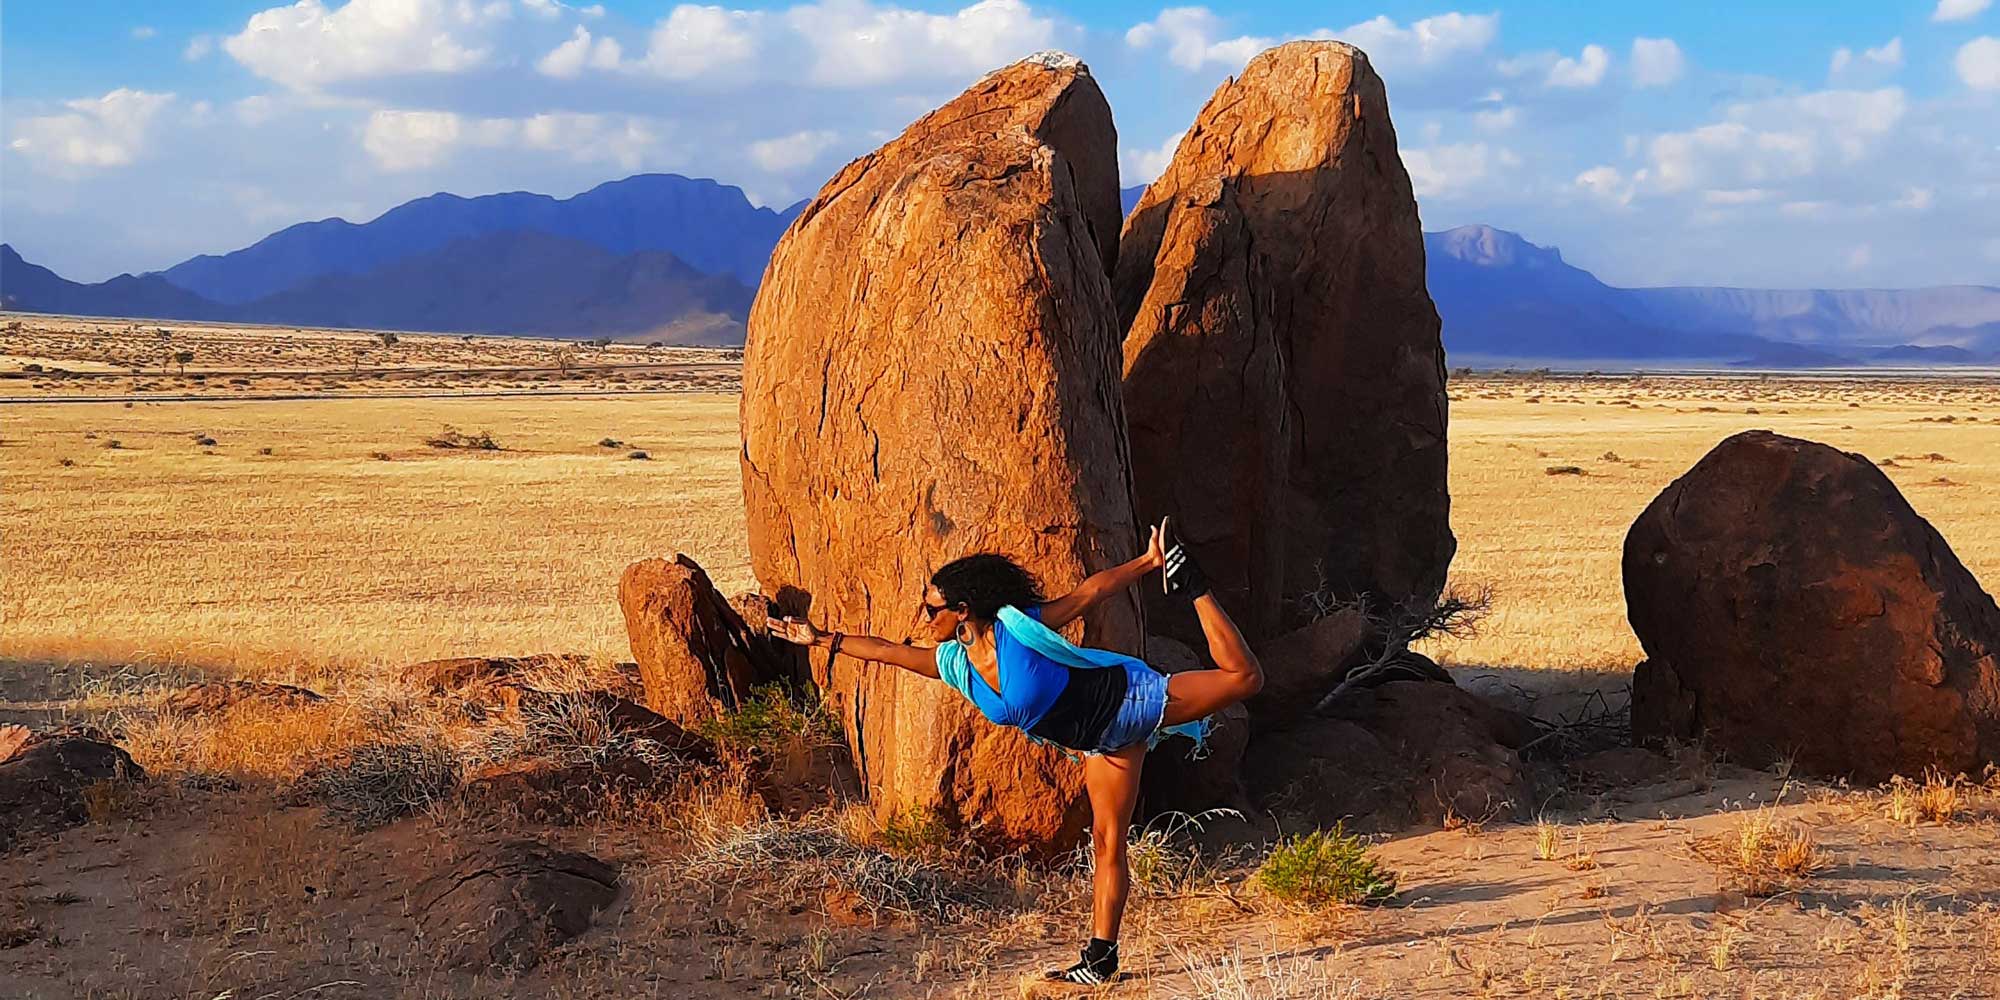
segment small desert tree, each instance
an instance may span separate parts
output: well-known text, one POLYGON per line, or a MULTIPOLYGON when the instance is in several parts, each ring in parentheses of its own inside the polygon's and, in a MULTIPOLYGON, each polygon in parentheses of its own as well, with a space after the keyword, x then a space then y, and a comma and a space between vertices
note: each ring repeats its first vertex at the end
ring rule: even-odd
POLYGON ((387 331, 382 331, 377 334, 377 338, 384 347, 391 347, 398 343, 399 338, 395 333, 387 331))
POLYGON ((180 375, 185 375, 185 366, 194 360, 194 352, 190 350, 182 350, 172 354, 172 360, 178 364, 180 375))
POLYGON ((566 377, 569 373, 574 360, 575 351, 568 347, 557 347, 552 352, 552 361, 562 375, 566 377))
POLYGON ((1328 606, 1327 612, 1357 610, 1365 617, 1367 633, 1379 637, 1380 649, 1370 660, 1350 670, 1341 682, 1319 701, 1315 711, 1325 712, 1347 692, 1369 681, 1400 672, 1413 673, 1408 649, 1413 643, 1438 635, 1461 639, 1473 637, 1492 606, 1491 588, 1483 586, 1472 588, 1450 587, 1431 599, 1419 598, 1385 608, 1371 607, 1365 600, 1354 604, 1328 606))

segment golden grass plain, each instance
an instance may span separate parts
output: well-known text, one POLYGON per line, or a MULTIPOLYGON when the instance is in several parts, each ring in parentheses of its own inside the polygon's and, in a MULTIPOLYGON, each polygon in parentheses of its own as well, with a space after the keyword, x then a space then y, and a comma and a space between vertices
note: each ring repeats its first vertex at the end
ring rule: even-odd
MULTIPOLYGON (((445 655, 570 651, 624 659, 625 635, 614 597, 618 573, 633 560, 685 550, 728 592, 751 588, 737 468, 737 398, 653 365, 652 351, 622 348, 589 385, 559 383, 516 396, 404 395, 395 373, 305 399, 152 401, 121 386, 109 402, 53 402, 76 394, 75 379, 8 384, 0 431, 0 593, 5 595, 0 655, 26 661, 151 663, 305 677, 445 655), (500 450, 437 449, 424 444, 447 427, 492 434, 500 450), (623 367, 647 367, 668 389, 598 394, 623 367)), ((1618 563, 1625 529, 1656 493, 1726 435, 1764 427, 1889 461, 1884 470, 1983 580, 2000 575, 2000 382, 1936 377, 1458 376, 1451 381, 1452 580, 1493 588, 1495 604, 1478 637, 1433 645, 1429 652, 1450 664, 1624 671, 1642 655, 1625 619, 1618 563)), ((488 357, 455 338, 404 337, 398 348, 435 365, 480 370, 539 363, 545 350, 501 342, 488 357)), ((117 337, 61 331, 4 345, 6 355, 59 367, 80 354, 115 357, 117 337)), ((285 347, 296 381, 337 370, 356 335, 318 334, 317 348, 293 350, 288 335, 264 335, 285 347)), ((227 331, 237 361, 263 353, 244 331, 227 331)), ((215 392, 185 380, 160 392, 215 392)))

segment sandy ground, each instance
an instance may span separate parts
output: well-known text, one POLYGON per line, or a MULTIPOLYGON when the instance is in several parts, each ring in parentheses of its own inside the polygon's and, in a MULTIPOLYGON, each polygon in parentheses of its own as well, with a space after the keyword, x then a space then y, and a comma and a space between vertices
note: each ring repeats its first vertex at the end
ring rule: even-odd
MULTIPOLYGON (((95 821, 0 859, 0 997, 769 996, 886 998, 1027 995, 1024 978, 1069 958, 1087 912, 1083 876, 952 854, 933 860, 983 900, 960 919, 858 919, 823 896, 773 892, 769 872, 704 870, 696 820, 717 807, 698 796, 560 826, 485 813, 453 801, 380 830, 359 834, 286 793, 300 769, 394 716, 396 669, 424 656, 578 651, 607 663, 628 657, 612 587, 631 560, 687 550, 727 589, 750 587, 737 481, 733 356, 670 349, 407 336, 391 346, 360 333, 178 327, 0 316, 0 721, 122 726, 156 777, 144 790, 105 801, 95 821), (523 833, 597 854, 621 866, 626 891, 591 931, 518 979, 441 970, 410 911, 411 881, 464 841, 523 833), (305 683, 358 705, 304 717, 244 716, 201 727, 159 721, 159 692, 204 677, 260 677, 305 683), (445 427, 493 436, 496 450, 432 447, 445 427)), ((1891 819, 1895 798, 1738 770, 1690 754, 1664 779, 1551 800, 1546 827, 1492 823, 1389 837, 1375 851, 1403 880, 1390 906, 1302 912, 1259 895, 1247 879, 1255 856, 1216 859, 1174 845, 1182 874, 1140 885, 1125 939, 1129 977, 1106 992, 1143 997, 2000 997, 2000 795, 1967 783, 1944 821, 1891 819), (1811 833, 1826 861, 1816 873, 1767 899, 1743 895, 1714 861, 1715 846, 1764 821, 1811 833)), ((1470 684, 1560 716, 1621 687, 1639 650, 1624 622, 1616 565, 1625 528, 1656 492, 1726 434, 1758 426, 1826 441, 1876 459, 1977 574, 2000 572, 2000 384, 1976 378, 1482 375, 1452 380, 1454 581, 1493 587, 1496 609, 1480 636, 1430 649, 1470 684)))

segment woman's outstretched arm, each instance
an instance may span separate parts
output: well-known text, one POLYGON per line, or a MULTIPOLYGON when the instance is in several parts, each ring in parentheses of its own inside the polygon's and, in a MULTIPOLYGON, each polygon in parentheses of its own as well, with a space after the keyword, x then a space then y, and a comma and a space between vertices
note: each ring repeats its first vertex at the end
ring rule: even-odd
MULTIPOLYGON (((930 678, 937 678, 936 652, 933 648, 912 646, 865 635, 840 635, 839 653, 869 661, 887 663, 930 678)), ((823 632, 801 619, 784 618, 769 620, 769 630, 773 636, 796 645, 832 648, 836 633, 823 632)))
POLYGON ((1042 605, 1041 621, 1051 629, 1059 629, 1105 599, 1134 585, 1164 562, 1160 526, 1153 526, 1147 551, 1135 559, 1092 575, 1067 594, 1042 605))

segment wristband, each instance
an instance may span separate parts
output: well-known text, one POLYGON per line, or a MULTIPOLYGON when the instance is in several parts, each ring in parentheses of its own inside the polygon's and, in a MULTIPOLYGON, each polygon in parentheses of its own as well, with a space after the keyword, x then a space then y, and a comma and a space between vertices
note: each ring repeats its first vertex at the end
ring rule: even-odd
POLYGON ((830 647, 829 659, 839 654, 841 645, 845 637, 844 633, 839 632, 835 632, 830 647))

